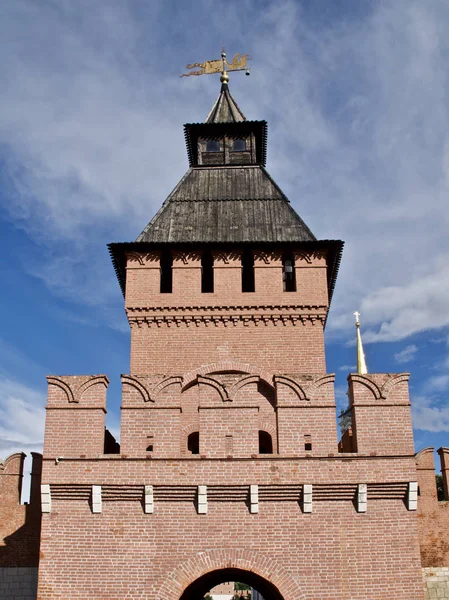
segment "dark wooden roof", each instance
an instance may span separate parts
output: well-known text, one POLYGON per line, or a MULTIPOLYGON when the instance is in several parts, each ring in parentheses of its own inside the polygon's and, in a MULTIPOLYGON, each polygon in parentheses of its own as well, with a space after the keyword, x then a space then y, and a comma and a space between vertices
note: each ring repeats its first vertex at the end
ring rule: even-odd
POLYGON ((209 113, 206 119, 205 123, 209 124, 213 123, 234 122, 239 122, 246 121, 246 118, 233 98, 226 83, 223 83, 221 89, 220 95, 209 113))
POLYGON ((136 242, 179 243, 186 243, 289 242, 312 241, 316 239, 305 223, 293 209, 285 196, 262 166, 237 166, 216 167, 196 167, 189 170, 164 203, 159 211, 137 238, 136 242))
POLYGON ((207 244, 216 248, 229 249, 236 246, 249 245, 252 249, 276 247, 311 250, 327 250, 329 302, 332 295, 341 258, 343 242, 336 240, 317 240, 305 223, 292 207, 286 197, 264 168, 266 159, 267 125, 265 121, 248 121, 233 99, 226 85, 223 84, 220 95, 209 114, 205 123, 188 124, 184 126, 190 168, 163 204, 157 213, 134 242, 108 244, 115 271, 124 294, 126 285, 126 253, 131 251, 144 252, 163 247, 200 248, 207 244), (246 136, 250 134, 254 136, 256 149, 256 165, 198 166, 198 138, 212 139, 227 136, 234 137, 246 136))

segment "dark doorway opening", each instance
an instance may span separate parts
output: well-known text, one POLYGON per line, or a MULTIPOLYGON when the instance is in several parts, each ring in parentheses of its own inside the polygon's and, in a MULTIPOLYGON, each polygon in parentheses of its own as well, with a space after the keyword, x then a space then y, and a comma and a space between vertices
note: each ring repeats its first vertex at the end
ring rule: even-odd
POLYGON ((263 596, 264 600, 284 600, 278 589, 271 582, 252 572, 235 568, 227 568, 213 571, 204 575, 188 586, 181 596, 180 600, 201 600, 212 588, 221 583, 232 581, 236 581, 247 584, 256 590, 263 596))

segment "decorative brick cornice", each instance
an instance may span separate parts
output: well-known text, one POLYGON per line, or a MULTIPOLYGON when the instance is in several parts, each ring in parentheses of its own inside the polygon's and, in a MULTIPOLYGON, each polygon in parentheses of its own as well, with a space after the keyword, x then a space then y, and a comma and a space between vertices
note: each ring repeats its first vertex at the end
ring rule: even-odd
POLYGON ((305 314, 314 313, 327 314, 328 307, 326 305, 312 304, 303 305, 295 304, 261 304, 253 305, 249 304, 241 305, 235 304, 233 305, 172 305, 156 306, 152 305, 144 306, 127 306, 126 310, 129 316, 133 314, 154 314, 175 312, 178 313, 213 313, 242 312, 258 313, 275 312, 283 312, 305 314))
POLYGON ((296 313, 281 312, 277 313, 255 313, 247 314, 227 312, 226 314, 216 314, 214 310, 207 314, 200 313, 192 314, 179 313, 175 314, 138 314, 128 311, 128 319, 131 326, 166 327, 175 327, 224 326, 224 327, 241 325, 246 326, 289 326, 304 325, 307 323, 324 325, 326 317, 326 312, 296 313))

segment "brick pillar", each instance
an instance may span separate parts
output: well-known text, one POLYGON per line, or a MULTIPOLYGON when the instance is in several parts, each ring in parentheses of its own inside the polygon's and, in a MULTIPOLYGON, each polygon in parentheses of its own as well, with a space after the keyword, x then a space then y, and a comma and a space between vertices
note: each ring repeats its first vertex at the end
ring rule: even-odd
POLYGON ((434 508, 438 501, 437 496, 437 492, 434 461, 434 447, 429 447, 422 450, 415 455, 417 474, 419 489, 419 502, 422 508, 425 504, 429 510, 434 508))
POLYGON ((104 453, 104 442, 106 403, 106 390, 110 380, 104 375, 93 375, 89 376, 65 376, 61 377, 51 376, 47 377, 48 383, 48 397, 44 444, 44 458, 71 457, 95 457, 104 453))
POLYGON ((449 501, 449 447, 442 447, 437 450, 440 457, 443 483, 444 495, 444 500, 449 501))
POLYGON ((349 399, 353 417, 352 425, 356 451, 363 454, 374 455, 414 455, 414 446, 408 386, 409 373, 400 374, 350 374, 348 378, 349 388, 349 399))

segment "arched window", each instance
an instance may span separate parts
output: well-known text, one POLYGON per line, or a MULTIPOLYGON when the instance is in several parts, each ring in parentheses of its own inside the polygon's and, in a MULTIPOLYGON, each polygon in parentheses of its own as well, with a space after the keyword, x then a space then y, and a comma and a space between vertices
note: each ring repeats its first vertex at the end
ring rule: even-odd
POLYGON ((268 432, 260 430, 259 433, 259 454, 273 454, 273 444, 271 435, 268 432))
POLYGON ((208 140, 206 144, 206 152, 219 152, 220 150, 220 142, 217 140, 208 140))
POLYGON ((246 140, 244 139, 235 139, 233 142, 233 151, 246 151, 246 140))
POLYGON ((188 435, 187 442, 187 447, 188 451, 192 454, 197 455, 199 454, 199 432, 192 432, 192 433, 188 435))
POLYGON ((241 261, 242 269, 242 292, 254 292, 255 290, 254 258, 252 253, 249 249, 245 249, 242 255, 241 261))
POLYGON ((160 293, 172 293, 172 289, 173 279, 172 273, 173 259, 170 252, 168 250, 164 250, 161 254, 160 261, 160 293))
POLYGON ((201 264, 202 269, 201 278, 201 289, 202 293, 214 293, 214 272, 213 265, 214 263, 212 254, 209 250, 205 250, 202 255, 201 264))
POLYGON ((283 288, 285 292, 296 292, 296 284, 295 267, 293 254, 290 252, 286 252, 283 256, 282 262, 283 266, 283 288))

